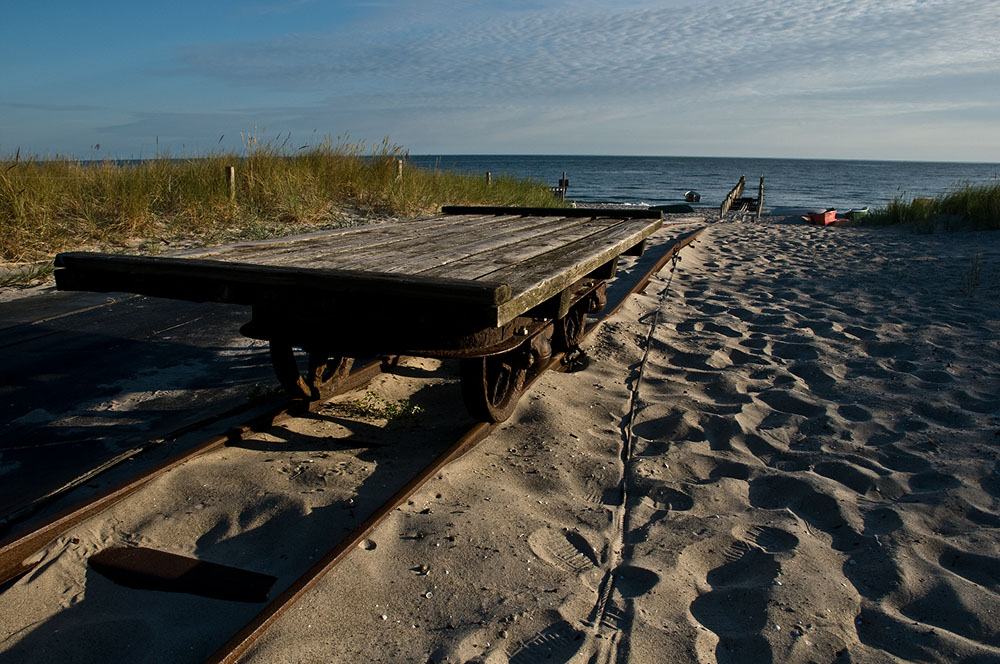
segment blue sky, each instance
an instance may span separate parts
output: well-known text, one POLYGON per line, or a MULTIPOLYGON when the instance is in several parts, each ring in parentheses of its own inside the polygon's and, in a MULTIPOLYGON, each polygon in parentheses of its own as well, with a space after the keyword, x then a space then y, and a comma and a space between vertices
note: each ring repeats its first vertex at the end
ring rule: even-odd
POLYGON ((413 153, 608 154, 1000 161, 1000 2, 993 0, 509 0, 504 2, 260 0, 153 3, 5 0, 0 33, 0 155, 22 154, 133 158, 165 154, 180 156, 241 147, 241 135, 288 136, 297 148, 331 134, 375 141, 387 136, 413 153))

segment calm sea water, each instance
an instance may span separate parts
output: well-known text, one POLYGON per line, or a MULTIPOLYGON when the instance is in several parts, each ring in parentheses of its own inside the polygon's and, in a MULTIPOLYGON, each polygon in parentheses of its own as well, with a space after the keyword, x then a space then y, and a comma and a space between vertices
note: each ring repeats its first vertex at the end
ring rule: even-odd
POLYGON ((756 195, 760 176, 765 178, 765 209, 782 206, 834 207, 841 210, 863 207, 883 207, 895 197, 934 197, 968 183, 977 184, 995 183, 1000 175, 1000 164, 776 159, 679 157, 456 155, 410 155, 410 164, 471 174, 507 174, 536 180, 555 186, 564 171, 569 181, 568 198, 581 202, 610 202, 660 204, 682 202, 687 189, 700 192, 702 206, 717 206, 742 175, 747 177, 747 195, 756 195))

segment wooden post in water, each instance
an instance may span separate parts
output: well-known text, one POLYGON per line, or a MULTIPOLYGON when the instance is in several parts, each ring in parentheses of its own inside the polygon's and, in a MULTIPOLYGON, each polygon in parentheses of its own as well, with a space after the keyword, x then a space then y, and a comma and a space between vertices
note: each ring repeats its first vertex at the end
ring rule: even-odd
POLYGON ((403 162, 401 159, 397 159, 396 162, 397 169, 396 180, 402 179, 403 169, 403 162))
POLYGON ((763 174, 760 178, 757 205, 756 220, 759 221, 764 203, 764 177, 763 174))
POLYGON ((566 172, 562 172, 562 176, 558 183, 558 187, 560 191, 560 199, 565 201, 567 194, 568 185, 569 183, 566 177, 566 172))
POLYGON ((226 181, 228 186, 230 202, 235 202, 235 166, 225 166, 225 171, 226 181))
POLYGON ((741 175, 740 179, 736 186, 726 195, 720 207, 720 218, 725 217, 733 204, 742 194, 745 183, 745 175, 741 175))
POLYGON ((490 171, 486 171, 486 182, 487 186, 491 186, 492 182, 492 175, 490 171))

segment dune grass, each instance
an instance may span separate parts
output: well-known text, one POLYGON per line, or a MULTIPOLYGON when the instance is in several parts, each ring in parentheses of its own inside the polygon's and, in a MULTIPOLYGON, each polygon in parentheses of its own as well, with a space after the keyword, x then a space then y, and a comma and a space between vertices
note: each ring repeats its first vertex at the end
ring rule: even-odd
POLYGON ((0 260, 7 268, 6 282, 16 281, 11 266, 33 279, 44 274, 55 252, 81 248, 115 251, 154 252, 180 239, 202 243, 270 237, 304 230, 353 223, 360 217, 413 216, 437 211, 443 204, 562 206, 541 183, 506 177, 494 178, 490 186, 483 177, 409 167, 404 149, 386 140, 369 148, 362 142, 329 138, 314 146, 288 147, 289 138, 264 141, 249 135, 242 153, 223 152, 182 160, 166 156, 126 165, 108 160, 101 163, 24 158, 19 154, 0 161, 0 260), (232 197, 224 169, 235 166, 235 191, 232 197))
POLYGON ((937 230, 1000 230, 1000 182, 988 185, 975 185, 967 184, 937 198, 895 198, 886 208, 875 210, 866 222, 876 224, 902 224, 912 227, 916 232, 928 233, 937 230))

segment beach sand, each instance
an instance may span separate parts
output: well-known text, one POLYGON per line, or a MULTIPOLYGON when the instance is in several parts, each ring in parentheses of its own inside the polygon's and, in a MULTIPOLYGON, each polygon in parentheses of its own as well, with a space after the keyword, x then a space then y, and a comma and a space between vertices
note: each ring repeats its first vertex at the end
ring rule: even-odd
MULTIPOLYGON (((697 242, 589 338, 587 371, 543 376, 503 427, 424 486, 269 630, 245 658, 251 662, 698 662, 1000 662, 1000 235, 994 233, 915 235, 898 228, 824 228, 768 219, 712 223, 697 242)), ((460 405, 452 364, 406 357, 397 371, 333 401, 311 418, 295 420, 170 472, 130 499, 62 537, 41 555, 42 564, 0 594, 0 661, 200 662, 262 607, 258 605, 121 588, 87 567, 86 557, 111 545, 143 545, 276 575, 275 595, 470 424, 460 405), (350 405, 366 394, 421 407, 422 411, 392 423, 357 415, 350 405)))

